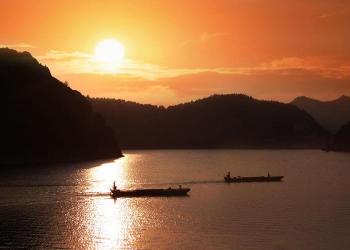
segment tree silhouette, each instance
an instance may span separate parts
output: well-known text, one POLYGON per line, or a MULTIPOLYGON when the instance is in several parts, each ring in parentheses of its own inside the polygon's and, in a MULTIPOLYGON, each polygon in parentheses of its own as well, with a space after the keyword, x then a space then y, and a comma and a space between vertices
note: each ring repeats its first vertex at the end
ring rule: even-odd
POLYGON ((2 116, 0 128, 2 149, 0 155, 1 163, 41 163, 54 162, 77 161, 110 157, 117 157, 121 155, 118 143, 111 128, 107 127, 102 117, 92 110, 90 102, 77 91, 73 90, 63 83, 51 76, 49 69, 41 65, 27 52, 20 53, 14 50, 6 49, 0 49, 0 85, 1 93, 0 104, 2 116))
POLYGON ((292 105, 269 101, 260 101, 248 96, 239 94, 215 95, 202 99, 166 108, 149 105, 144 105, 126 101, 100 98, 96 99, 90 99, 94 109, 103 115, 109 125, 113 127, 117 133, 123 148, 306 148, 310 147, 317 148, 324 146, 325 131, 319 126, 309 114, 292 105))

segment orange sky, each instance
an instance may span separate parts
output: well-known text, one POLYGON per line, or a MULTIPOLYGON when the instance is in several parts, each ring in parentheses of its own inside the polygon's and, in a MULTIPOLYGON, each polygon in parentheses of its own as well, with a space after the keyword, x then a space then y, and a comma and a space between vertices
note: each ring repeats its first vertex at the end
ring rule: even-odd
POLYGON ((229 93, 236 92, 245 93, 258 98, 289 101, 300 94, 322 99, 331 99, 343 94, 350 95, 350 1, 344 0, 216 0, 180 1, 102 0, 98 1, 78 0, 73 1, 19 0, 0 0, 0 46, 6 46, 29 51, 42 63, 49 66, 54 76, 63 81, 68 81, 71 87, 91 96, 122 98, 141 102, 167 105, 182 102, 216 93, 229 93), (126 52, 125 63, 113 73, 100 71, 91 61, 97 42, 107 38, 114 38, 124 44, 126 52))

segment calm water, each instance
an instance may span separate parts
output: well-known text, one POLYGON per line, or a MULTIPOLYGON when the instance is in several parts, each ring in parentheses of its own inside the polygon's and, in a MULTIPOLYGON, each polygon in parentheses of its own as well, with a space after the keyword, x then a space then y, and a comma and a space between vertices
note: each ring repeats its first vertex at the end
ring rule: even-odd
POLYGON ((114 161, 44 167, 34 170, 5 169, 0 175, 0 248, 16 248, 27 247, 47 249, 58 248, 91 249, 114 249, 118 248, 133 249, 247 249, 350 249, 350 154, 330 153, 309 150, 301 151, 292 151, 218 150, 214 151, 196 150, 170 151, 127 151, 124 158, 114 161), (188 186, 192 189, 189 197, 179 198, 124 198, 113 200, 106 194, 114 179, 120 188, 184 186, 188 186), (273 174, 286 176, 282 183, 252 183, 230 184, 221 183, 224 173, 229 170, 234 175, 266 175, 268 171, 273 174))

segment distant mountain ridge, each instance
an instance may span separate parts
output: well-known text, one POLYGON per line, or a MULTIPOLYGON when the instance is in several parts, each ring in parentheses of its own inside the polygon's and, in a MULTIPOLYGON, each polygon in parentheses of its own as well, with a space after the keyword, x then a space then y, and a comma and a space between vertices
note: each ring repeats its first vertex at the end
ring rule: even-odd
POLYGON ((334 142, 331 148, 331 150, 338 151, 346 152, 350 152, 350 122, 346 123, 348 124, 343 125, 339 131, 338 131, 334 137, 334 142))
POLYGON ((94 109, 102 115, 110 126, 114 128, 120 140, 121 147, 130 149, 157 148, 321 148, 324 144, 325 132, 309 114, 292 105, 269 101, 261 101, 245 95, 237 94, 229 95, 215 95, 194 101, 165 108, 152 105, 145 105, 121 100, 97 98, 90 99, 94 109))
POLYGON ((42 65, 27 52, 18 52, 12 49, 0 48, 0 91, 1 95, 0 102, 1 113, 0 134, 1 141, 0 164, 19 164, 52 163, 76 161, 90 160, 117 157, 121 157, 121 151, 112 129, 107 126, 101 116, 92 110, 91 105, 88 100, 77 91, 72 89, 52 76, 48 68, 42 65))
POLYGON ((325 128, 331 132, 335 133, 345 124, 350 121, 350 97, 343 95, 337 99, 330 101, 321 101, 302 96, 295 99, 290 103, 304 110, 314 117, 315 120, 325 128))

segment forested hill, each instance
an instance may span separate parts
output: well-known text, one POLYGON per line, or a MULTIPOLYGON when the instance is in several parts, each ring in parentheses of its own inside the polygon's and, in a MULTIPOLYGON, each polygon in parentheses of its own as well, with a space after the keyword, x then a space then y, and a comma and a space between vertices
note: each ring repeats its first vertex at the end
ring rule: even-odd
POLYGON ((340 129, 336 134, 334 137, 334 144, 332 150, 337 151, 350 152, 350 122, 348 122, 340 128, 340 129))
POLYGON ((41 65, 27 52, 22 53, 6 48, 0 48, 0 91, 1 95, 0 102, 1 112, 0 135, 1 141, 0 164, 52 163, 88 160, 115 157, 120 157, 121 153, 118 143, 111 128, 107 127, 102 117, 93 111, 90 102, 77 91, 73 90, 63 83, 51 76, 49 69, 41 65))
POLYGON ((326 129, 334 133, 335 133, 344 125, 350 120, 350 97, 346 96, 342 96, 337 99, 329 101, 321 101, 301 96, 292 101, 291 104, 295 105, 304 110, 314 117, 315 120, 326 129))
POLYGON ((113 127, 118 135, 122 148, 253 148, 319 148, 324 146, 326 132, 319 126, 309 114, 292 105, 269 101, 262 101, 254 99, 245 95, 233 94, 229 95, 214 95, 203 99, 166 108, 149 105, 144 105, 121 100, 105 99, 91 99, 92 107, 101 114, 109 125, 113 127))

